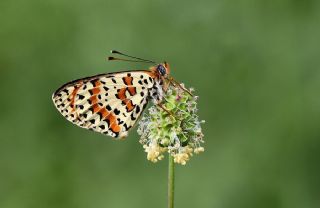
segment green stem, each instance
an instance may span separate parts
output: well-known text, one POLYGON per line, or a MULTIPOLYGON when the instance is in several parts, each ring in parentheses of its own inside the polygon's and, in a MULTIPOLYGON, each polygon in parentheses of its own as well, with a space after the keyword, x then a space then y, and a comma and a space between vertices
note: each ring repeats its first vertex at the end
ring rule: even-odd
POLYGON ((168 208, 174 208, 174 159, 169 152, 169 158, 168 175, 168 208))

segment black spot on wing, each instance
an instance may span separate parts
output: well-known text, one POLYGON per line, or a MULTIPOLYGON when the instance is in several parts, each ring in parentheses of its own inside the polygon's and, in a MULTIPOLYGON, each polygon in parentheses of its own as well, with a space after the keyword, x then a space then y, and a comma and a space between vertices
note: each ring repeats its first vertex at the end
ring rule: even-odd
POLYGON ((91 83, 93 87, 96 87, 96 81, 97 83, 98 79, 92 79, 94 80, 90 80, 90 84, 91 83))
POLYGON ((119 115, 120 113, 120 109, 119 111, 116 107, 114 110, 115 115, 119 115))
POLYGON ((100 120, 104 119, 103 118, 103 114, 101 112, 97 112, 97 113, 99 116, 100 120))
POLYGON ((136 113, 138 114, 140 112, 140 108, 138 104, 136 107, 136 113))
POLYGON ((110 125, 110 120, 106 118, 103 120, 108 124, 108 128, 110 125))
POLYGON ((123 124, 125 122, 123 121, 119 118, 117 118, 118 124, 119 125, 123 124))
POLYGON ((130 130, 129 129, 126 123, 123 125, 126 131, 130 130))
POLYGON ((78 98, 81 100, 82 100, 86 97, 80 94, 78 94, 78 98))

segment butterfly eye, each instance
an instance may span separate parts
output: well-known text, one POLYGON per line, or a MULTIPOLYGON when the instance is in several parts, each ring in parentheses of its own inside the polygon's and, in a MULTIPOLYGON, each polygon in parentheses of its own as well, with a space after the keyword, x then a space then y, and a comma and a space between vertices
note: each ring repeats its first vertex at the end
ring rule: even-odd
POLYGON ((166 74, 166 70, 163 65, 158 65, 157 69, 159 73, 163 76, 166 74))

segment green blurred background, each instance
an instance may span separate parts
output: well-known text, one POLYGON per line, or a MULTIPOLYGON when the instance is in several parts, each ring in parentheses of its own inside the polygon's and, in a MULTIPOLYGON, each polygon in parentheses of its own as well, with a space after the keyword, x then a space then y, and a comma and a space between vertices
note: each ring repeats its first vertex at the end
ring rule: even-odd
POLYGON ((320 207, 320 100, 319 96, 320 82, 320 2, 315 0, 255 1, 251 0, 229 1, 204 0, 194 1, 110 1, 94 0, 90 1, 34 0, 1 0, 0 5, 0 87, 1 91, 0 146, 0 208, 57 207, 61 208, 144 207, 166 207, 166 192, 167 160, 152 165, 147 159, 134 128, 126 141, 115 141, 105 136, 78 128, 65 120, 54 107, 51 100, 51 93, 67 81, 95 74, 132 69, 145 69, 148 65, 120 62, 105 62, 109 49, 115 49, 146 58, 168 61, 171 65, 172 75, 177 79, 196 89, 196 94, 200 96, 199 107, 200 118, 206 120, 203 130, 205 135, 205 153, 195 157, 184 167, 178 166, 176 170, 176 207, 263 208, 311 208, 320 207))

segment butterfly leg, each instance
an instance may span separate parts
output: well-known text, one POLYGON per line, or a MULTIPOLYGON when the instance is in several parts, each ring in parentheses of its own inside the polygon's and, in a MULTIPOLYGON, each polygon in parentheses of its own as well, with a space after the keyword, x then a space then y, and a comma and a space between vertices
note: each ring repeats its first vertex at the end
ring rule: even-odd
POLYGON ((163 89, 165 93, 168 89, 170 85, 170 80, 167 79, 163 77, 161 77, 163 84, 163 89))
POLYGON ((157 104, 160 108, 166 112, 172 117, 175 119, 175 117, 172 112, 165 108, 162 104, 163 103, 157 103, 157 104))
POLYGON ((177 86, 181 89, 186 92, 193 97, 193 95, 190 91, 183 87, 182 87, 180 83, 175 80, 171 77, 167 79, 169 80, 169 81, 173 86, 177 86))

